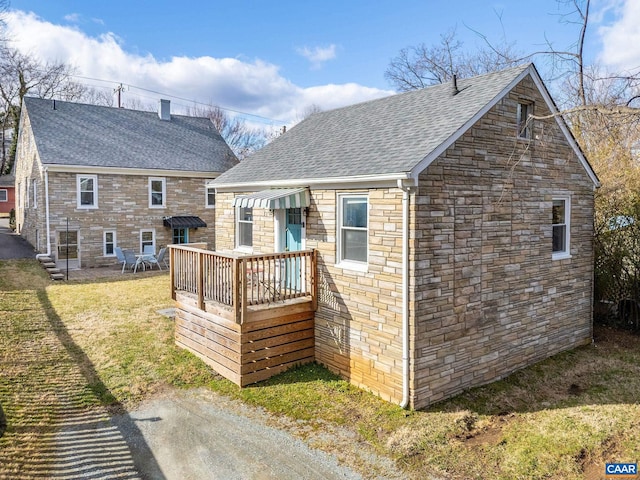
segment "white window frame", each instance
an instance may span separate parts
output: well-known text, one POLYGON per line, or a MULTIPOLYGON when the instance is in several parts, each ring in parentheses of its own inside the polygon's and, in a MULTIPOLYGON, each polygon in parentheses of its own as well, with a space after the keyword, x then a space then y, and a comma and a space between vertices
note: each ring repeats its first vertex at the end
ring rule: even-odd
POLYGON ((26 183, 25 208, 30 208, 30 204, 31 184, 31 179, 27 177, 26 183))
POLYGON ((166 177, 149 177, 148 184, 148 196, 149 208, 166 208, 166 177), (153 204, 153 193, 152 186, 153 182, 157 182, 159 181, 162 185, 162 205, 153 204))
POLYGON ((37 180, 33 180, 32 184, 33 190, 33 208, 36 209, 37 209, 38 204, 37 199, 37 184, 38 184, 37 180))
POLYGON ((529 117, 534 114, 534 103, 531 101, 521 99, 518 101, 517 112, 517 138, 525 140, 529 140, 532 139, 532 131, 533 121, 529 117), (526 107, 526 111, 523 116, 523 107, 526 107))
POLYGON ((236 207, 236 249, 238 250, 252 252, 253 250, 253 228, 255 216, 252 207, 236 207), (243 224, 251 224, 252 232, 252 245, 242 245, 240 242, 240 226, 243 224), (241 220, 240 218, 241 212, 243 208, 247 208, 251 210, 251 221, 241 220))
POLYGON ((103 233, 103 257, 116 257, 115 248, 117 245, 117 235, 115 230, 105 230, 103 233), (113 253, 107 253, 107 244, 109 243, 113 245, 113 253), (107 235, 112 233, 112 241, 107 243, 107 235))
POLYGON ((207 187, 205 184, 205 208, 215 208, 215 196, 216 196, 214 187, 207 187), (213 195, 213 204, 210 203, 210 195, 213 195))
POLYGON ((76 176, 77 180, 77 209, 98 209, 98 175, 83 174, 79 174, 76 176), (89 205, 83 205, 81 202, 81 184, 84 179, 93 179, 93 204, 89 205))
POLYGON ((156 236, 155 229, 142 229, 140 230, 139 239, 139 251, 140 253, 144 252, 143 237, 144 233, 150 232, 152 236, 152 242, 153 250, 156 251, 156 236))
POLYGON ((565 216, 563 224, 554 224, 552 219, 552 259, 555 260, 570 258, 571 256, 571 234, 570 236, 571 228, 571 197, 567 195, 554 195, 552 199, 552 209, 553 207, 553 202, 559 201, 563 201, 564 203, 565 216), (556 225, 565 225, 565 249, 561 251, 553 251, 553 227, 556 225))
POLYGON ((8 202, 8 189, 0 189, 0 202, 8 202), (2 195, 2 194, 4 194, 4 200, 2 195))
POLYGON ((369 197, 368 193, 345 193, 337 195, 337 211, 336 238, 336 258, 337 262, 336 266, 348 269, 362 271, 368 271, 369 239, 369 212, 370 208, 369 197), (367 238, 367 261, 363 262, 358 260, 348 259, 343 258, 345 247, 342 239, 344 230, 365 231, 367 238), (345 227, 343 224, 343 201, 352 198, 362 198, 366 200, 366 206, 367 218, 366 227, 345 227))

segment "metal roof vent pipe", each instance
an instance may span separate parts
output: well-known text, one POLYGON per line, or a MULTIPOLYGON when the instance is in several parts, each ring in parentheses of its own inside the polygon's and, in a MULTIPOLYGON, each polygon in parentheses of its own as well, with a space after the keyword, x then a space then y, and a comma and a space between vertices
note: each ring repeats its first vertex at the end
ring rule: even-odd
POLYGON ((171 117, 170 110, 170 100, 164 99, 160 99, 159 102, 158 111, 158 115, 160 119, 166 121, 170 121, 171 117))
POLYGON ((460 90, 458 89, 457 80, 457 76, 455 73, 452 78, 452 96, 454 96, 458 94, 460 90))

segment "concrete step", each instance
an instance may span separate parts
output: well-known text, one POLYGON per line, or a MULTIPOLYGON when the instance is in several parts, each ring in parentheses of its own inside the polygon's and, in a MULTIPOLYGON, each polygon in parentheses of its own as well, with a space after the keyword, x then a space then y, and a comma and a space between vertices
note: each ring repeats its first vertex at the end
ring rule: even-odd
POLYGON ((54 274, 61 273, 61 270, 59 268, 53 267, 51 268, 46 268, 47 272, 50 274, 54 274))
POLYGON ((42 266, 47 269, 52 268, 57 268, 56 264, 53 262, 42 262, 42 266))
POLYGON ((46 257, 39 257, 39 261, 44 264, 45 263, 53 263, 53 259, 49 257, 45 256, 46 257))
POLYGON ((65 276, 64 274, 60 273, 53 273, 50 275, 53 280, 64 280, 65 276))

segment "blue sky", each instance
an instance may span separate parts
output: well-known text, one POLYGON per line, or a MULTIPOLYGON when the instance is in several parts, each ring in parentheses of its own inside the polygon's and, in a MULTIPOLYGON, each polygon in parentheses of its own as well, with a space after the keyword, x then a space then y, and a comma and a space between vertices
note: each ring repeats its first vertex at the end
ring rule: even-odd
MULTIPOLYGON (((391 58, 404 47, 420 43, 433 44, 450 28, 456 28, 459 37, 469 48, 481 41, 471 29, 482 32, 495 42, 505 39, 524 52, 539 50, 547 38, 560 48, 567 48, 575 40, 575 29, 559 23, 559 15, 563 10, 555 0, 520 1, 444 0, 402 1, 325 0, 321 2, 282 1, 163 1, 11 0, 12 13, 8 22, 17 47, 45 59, 62 60, 75 65, 84 82, 107 91, 120 82, 160 93, 129 89, 128 98, 140 94, 140 102, 156 101, 153 97, 173 95, 176 108, 188 105, 190 99, 274 119, 274 123, 293 123, 312 105, 327 109, 390 94, 393 88, 383 77, 391 58)), ((612 44, 607 38, 622 37, 618 42, 627 42, 639 34, 640 7, 632 0, 593 0, 591 29, 588 36, 590 57, 597 59, 606 51, 619 52, 620 44, 612 44)), ((623 65, 630 66, 639 59, 637 55, 623 65)))

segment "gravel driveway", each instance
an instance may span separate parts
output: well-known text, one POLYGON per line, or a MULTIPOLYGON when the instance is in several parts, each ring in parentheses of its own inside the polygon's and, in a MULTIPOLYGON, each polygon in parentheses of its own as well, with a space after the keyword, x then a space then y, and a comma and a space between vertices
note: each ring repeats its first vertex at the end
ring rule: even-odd
MULTIPOLYGON (((287 431, 270 424, 275 420, 262 411, 204 390, 171 390, 142 405, 134 411, 112 419, 112 424, 116 426, 128 445, 135 465, 144 478, 165 479, 222 479, 226 480, 267 479, 291 480, 360 479, 361 475, 346 467, 339 465, 336 457, 310 447, 287 431)), ((371 473, 377 470, 385 473, 371 475, 378 478, 402 478, 389 461, 368 455, 366 461, 372 465, 371 473)), ((358 443, 351 438, 352 445, 358 443)))

